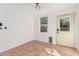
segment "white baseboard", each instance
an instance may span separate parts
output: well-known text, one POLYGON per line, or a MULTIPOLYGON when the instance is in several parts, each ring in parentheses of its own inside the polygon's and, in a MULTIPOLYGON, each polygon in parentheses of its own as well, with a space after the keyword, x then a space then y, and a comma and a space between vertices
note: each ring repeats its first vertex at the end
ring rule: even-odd
POLYGON ((19 46, 31 41, 33 40, 29 39, 29 41, 25 41, 19 42, 15 44, 14 44, 11 46, 4 49, 0 50, 0 54, 1 53, 10 49, 12 49, 19 46))

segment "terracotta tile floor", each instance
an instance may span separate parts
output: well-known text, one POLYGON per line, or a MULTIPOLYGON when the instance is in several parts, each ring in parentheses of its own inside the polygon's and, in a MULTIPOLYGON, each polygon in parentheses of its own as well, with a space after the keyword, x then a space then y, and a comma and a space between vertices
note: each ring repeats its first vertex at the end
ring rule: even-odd
POLYGON ((32 41, 19 46, 12 49, 10 49, 1 53, 0 52, 0 56, 49 56, 48 52, 44 49, 47 48, 51 47, 54 48, 57 52, 63 56, 78 56, 79 54, 76 49, 62 46, 60 45, 51 45, 47 43, 34 40, 32 41))

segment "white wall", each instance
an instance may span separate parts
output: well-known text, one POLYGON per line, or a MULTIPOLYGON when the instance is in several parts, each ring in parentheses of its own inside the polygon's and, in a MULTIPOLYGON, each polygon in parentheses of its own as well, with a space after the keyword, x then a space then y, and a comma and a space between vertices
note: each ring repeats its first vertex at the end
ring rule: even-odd
POLYGON ((76 38, 76 47, 78 50, 79 52, 79 4, 76 9, 76 24, 75 22, 76 26, 76 35, 77 33, 76 38))
POLYGON ((55 26, 56 28, 55 24, 56 26, 55 20, 56 22, 55 17, 56 16, 49 14, 41 14, 43 15, 35 16, 35 31, 36 39, 40 41, 48 42, 49 35, 50 36, 52 36, 54 40, 55 36, 56 38, 56 32, 55 34, 56 30, 55 26), (40 17, 44 17, 42 16, 48 16, 48 31, 49 32, 45 33, 40 32, 40 17))
POLYGON ((67 14, 71 13, 75 13, 75 8, 69 8, 65 9, 60 9, 62 10, 58 9, 60 10, 55 10, 51 12, 39 15, 35 16, 35 27, 36 31, 35 29, 36 37, 36 39, 40 41, 48 42, 49 40, 48 41, 49 38, 47 37, 52 36, 53 38, 53 43, 56 44, 56 17, 59 15, 67 14), (45 33, 40 32, 40 18, 44 16, 48 16, 48 31, 49 32, 45 33))
POLYGON ((34 36, 34 17, 33 17, 31 9, 27 6, 29 5, 21 4, 0 4, 0 22, 2 22, 6 25, 4 26, 7 26, 7 30, 0 30, 0 52, 1 52, 8 49, 12 48, 16 46, 24 43, 32 40, 34 36))

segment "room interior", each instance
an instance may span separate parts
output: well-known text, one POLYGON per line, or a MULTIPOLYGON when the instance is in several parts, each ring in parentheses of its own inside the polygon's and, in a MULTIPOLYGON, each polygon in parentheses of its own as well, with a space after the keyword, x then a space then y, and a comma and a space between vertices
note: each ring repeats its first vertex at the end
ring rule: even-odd
POLYGON ((79 56, 79 30, 78 32, 79 28, 79 4, 77 3, 0 3, 0 56, 79 56), (62 26, 63 22, 60 26, 60 21, 61 17, 63 20, 63 17, 68 17, 68 22, 65 23, 64 24, 68 23, 67 24, 67 25, 62 26), (63 27, 67 29, 62 29, 63 27), (45 21, 42 21, 43 20, 45 21), (46 28, 43 28, 44 27, 46 28))

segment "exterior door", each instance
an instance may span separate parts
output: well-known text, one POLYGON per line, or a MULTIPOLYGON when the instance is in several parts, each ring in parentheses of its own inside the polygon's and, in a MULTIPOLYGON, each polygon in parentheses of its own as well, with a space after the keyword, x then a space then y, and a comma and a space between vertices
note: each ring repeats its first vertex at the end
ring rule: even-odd
POLYGON ((71 47, 75 46, 74 45, 74 27, 75 29, 74 25, 75 21, 74 23, 74 14, 67 14, 65 15, 57 16, 57 42, 56 40, 57 44, 66 46, 71 47))

